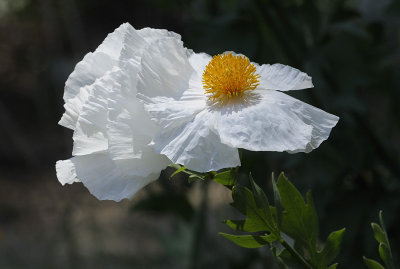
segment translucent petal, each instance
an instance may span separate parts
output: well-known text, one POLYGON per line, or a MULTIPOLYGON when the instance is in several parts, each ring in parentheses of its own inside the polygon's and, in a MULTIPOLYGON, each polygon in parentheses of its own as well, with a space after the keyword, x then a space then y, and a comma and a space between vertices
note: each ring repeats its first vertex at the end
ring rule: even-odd
POLYGON ((58 179, 62 184, 76 182, 80 180, 94 196, 101 200, 110 200, 119 201, 125 198, 130 198, 139 190, 149 183, 155 180, 159 177, 160 171, 166 167, 169 162, 166 157, 158 154, 149 155, 145 156, 141 159, 136 159, 113 161, 107 152, 75 157, 65 161, 59 161, 56 166, 58 179), (71 178, 75 175, 75 179, 71 178))
POLYGON ((298 90, 309 88, 312 88, 313 86, 311 77, 297 69, 286 65, 278 64, 268 65, 270 64, 264 64, 266 65, 257 66, 257 73, 261 76, 260 81, 260 88, 267 89, 277 90, 281 91, 298 90))
POLYGON ((83 105, 86 101, 90 92, 90 86, 115 67, 120 67, 130 73, 132 68, 136 70, 129 77, 135 87, 137 70, 140 65, 141 55, 148 45, 158 40, 166 37, 180 40, 180 35, 164 30, 145 28, 140 30, 136 30, 128 23, 123 24, 112 33, 108 35, 101 45, 92 53, 88 53, 81 62, 78 63, 66 82, 64 96, 65 104, 64 106, 66 111, 59 123, 59 124, 71 129, 75 129, 75 125, 83 105))
POLYGON ((217 134, 211 131, 208 125, 210 120, 206 111, 202 111, 194 117, 194 119, 178 127, 164 129, 159 135, 155 137, 154 142, 156 151, 167 156, 173 163, 181 164, 192 170, 200 172, 215 171, 229 167, 235 167, 240 165, 240 161, 237 149, 228 146, 221 143, 217 134))
POLYGON ((84 155, 106 150, 108 149, 108 137, 106 128, 108 111, 108 100, 110 91, 114 88, 119 86, 116 74, 119 69, 109 72, 90 86, 91 90, 87 99, 82 106, 75 128, 73 138, 74 142, 72 154, 75 156, 80 155, 84 155))
POLYGON ((238 148, 242 148, 254 151, 278 151, 301 152, 309 152, 319 146, 322 142, 328 138, 331 130, 336 124, 339 118, 280 92, 268 90, 257 90, 246 97, 246 101, 239 100, 238 102, 223 106, 217 105, 211 105, 208 109, 210 119, 213 123, 213 128, 219 135, 222 142, 232 147, 238 148))
POLYGON ((109 148, 112 159, 140 158, 142 154, 152 149, 149 145, 156 132, 161 128, 151 121, 150 117, 145 111, 142 103, 131 94, 127 94, 129 83, 126 83, 126 72, 119 72, 118 77, 121 87, 114 87, 111 92, 108 102, 108 119, 107 130, 109 141, 109 148))
POLYGON ((76 183, 74 182, 79 182, 81 181, 77 178, 74 165, 71 161, 72 160, 60 160, 62 161, 57 161, 56 165, 56 169, 57 177, 59 181, 62 185, 76 183))
POLYGON ((187 56, 187 52, 182 43, 174 38, 166 38, 157 41, 150 45, 143 55, 141 63, 141 70, 138 75, 137 89, 139 94, 138 97, 147 102, 149 98, 160 96, 171 97, 176 99, 180 98, 185 89, 189 89, 189 81, 191 76, 194 71, 189 62, 187 56))
POLYGON ((123 41, 127 32, 134 29, 133 27, 126 23, 117 28, 113 33, 109 34, 100 46, 93 53, 89 53, 84 57, 82 61, 77 64, 74 70, 69 77, 65 85, 64 94, 65 107, 66 111, 59 123, 59 124, 71 129, 75 128, 77 117, 83 104, 86 100, 87 94, 85 90, 87 86, 92 85, 96 80, 100 78, 108 71, 117 65, 121 50, 123 46, 123 41))

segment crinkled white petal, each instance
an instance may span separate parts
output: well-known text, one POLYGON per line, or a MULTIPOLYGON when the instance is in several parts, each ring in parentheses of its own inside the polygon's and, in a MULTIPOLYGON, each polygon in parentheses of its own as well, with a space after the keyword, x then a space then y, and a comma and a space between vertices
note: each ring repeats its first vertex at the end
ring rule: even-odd
POLYGON ((56 165, 56 169, 57 177, 59 181, 62 185, 75 183, 76 182, 80 182, 80 181, 77 177, 75 170, 74 164, 69 160, 60 160, 62 161, 57 161, 56 165))
POLYGON ((185 89, 189 89, 189 79, 194 71, 187 57, 187 51, 183 46, 182 42, 174 38, 164 38, 153 43, 143 54, 141 62, 141 70, 138 75, 137 89, 139 94, 138 97, 147 102, 152 102, 148 98, 160 96, 171 97, 175 99, 180 98, 185 89))
MULTIPOLYGON (((88 53, 81 62, 78 63, 66 82, 64 94, 65 105, 64 106, 66 111, 60 121, 59 124, 71 129, 75 129, 75 125, 78 117, 90 91, 90 86, 112 69, 117 66, 125 68, 126 63, 133 65, 139 66, 141 55, 146 47, 150 44, 162 38, 171 38, 180 40, 180 35, 164 30, 145 28, 140 30, 136 30, 128 23, 124 23, 112 33, 108 35, 101 45, 92 53, 88 53)), ((137 71, 129 77, 135 81, 137 71)), ((127 69, 127 72, 131 71, 127 69)))
POLYGON ((207 99, 198 80, 192 82, 194 71, 192 65, 197 68, 204 68, 208 56, 203 54, 196 57, 192 54, 188 60, 186 52, 181 43, 173 39, 165 39, 154 43, 142 57, 142 68, 138 76, 138 97, 144 101, 146 110, 150 115, 162 128, 154 139, 155 151, 165 155, 174 163, 178 163, 196 171, 203 172, 241 165, 237 150, 221 143, 218 136, 208 128, 207 122, 210 120, 201 111, 205 109, 207 99), (190 89, 190 85, 195 86, 190 89))
POLYGON ((111 92, 108 102, 108 121, 107 130, 109 141, 109 147, 111 158, 115 160, 131 158, 140 158, 147 152, 153 148, 149 146, 156 132, 161 129, 150 119, 150 117, 144 109, 143 104, 131 94, 126 94, 127 89, 124 87, 128 86, 125 82, 126 76, 125 72, 120 71, 118 77, 121 87, 114 87, 111 92))
POLYGON ((87 99, 81 109, 81 111, 78 117, 73 136, 74 143, 72 155, 76 156, 89 154, 106 150, 108 149, 108 137, 106 128, 108 111, 108 100, 110 97, 111 90, 120 86, 117 75, 120 69, 115 68, 91 85, 91 90, 87 99))
POLYGON ((278 91, 266 90, 257 90, 247 94, 245 100, 241 99, 236 102, 222 106, 216 105, 208 107, 209 118, 212 118, 214 124, 213 128, 219 135, 222 142, 232 147, 238 148, 242 148, 254 151, 272 151, 309 152, 319 146, 323 141, 327 139, 331 130, 336 124, 339 118, 278 91))
POLYGON ((81 108, 86 100, 87 96, 86 90, 88 86, 92 85, 96 80, 100 78, 107 72, 117 65, 121 50, 123 46, 123 41, 127 32, 133 29, 133 27, 127 23, 123 24, 112 33, 108 35, 101 45, 92 53, 88 53, 76 66, 74 70, 69 77, 65 85, 64 94, 65 107, 66 111, 60 121, 59 124, 71 129, 74 129, 78 117, 80 113, 81 108))
POLYGON ((65 161, 58 161, 56 166, 58 179, 63 184, 81 181, 95 197, 101 200, 110 200, 119 201, 125 198, 130 198, 139 190, 149 183, 155 180, 159 177, 160 171, 165 168, 169 161, 165 157, 159 158, 161 155, 157 154, 145 156, 141 159, 134 159, 115 161, 112 160, 107 152, 100 153, 82 156, 77 156, 65 161))
POLYGON ((278 64, 268 65, 270 64, 265 64, 260 66, 256 64, 257 69, 257 73, 261 76, 260 81, 259 87, 265 89, 277 90, 281 91, 298 90, 309 88, 312 88, 313 86, 311 77, 297 69, 286 65, 278 64))
POLYGON ((178 127, 165 129, 156 136, 154 140, 156 151, 167 156, 172 162, 184 165, 189 169, 201 172, 215 171, 229 167, 235 167, 240 165, 240 161, 237 149, 231 147, 221 143, 217 134, 208 127, 210 119, 206 111, 202 111, 192 120, 178 127))

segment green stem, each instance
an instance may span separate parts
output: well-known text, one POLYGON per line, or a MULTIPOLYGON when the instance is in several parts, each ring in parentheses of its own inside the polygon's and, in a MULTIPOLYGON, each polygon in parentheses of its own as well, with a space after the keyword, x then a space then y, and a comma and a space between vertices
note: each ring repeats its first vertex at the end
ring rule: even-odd
POLYGON ((297 260, 300 264, 304 266, 304 268, 313 269, 313 268, 302 256, 283 239, 281 239, 280 243, 288 250, 293 258, 297 260))

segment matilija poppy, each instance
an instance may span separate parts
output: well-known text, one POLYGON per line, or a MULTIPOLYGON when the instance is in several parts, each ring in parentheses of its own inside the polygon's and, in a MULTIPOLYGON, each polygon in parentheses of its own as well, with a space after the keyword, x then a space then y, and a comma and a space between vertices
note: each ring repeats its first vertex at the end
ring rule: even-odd
POLYGON ((214 171, 240 165, 238 147, 254 151, 267 151, 308 152, 318 147, 328 136, 338 121, 337 117, 282 93, 282 91, 297 90, 313 87, 310 76, 296 69, 282 64, 260 65, 250 62, 247 57, 230 52, 212 57, 204 53, 196 53, 184 47, 179 35, 165 30, 148 29, 136 30, 128 24, 123 24, 114 33, 110 34, 94 53, 90 53, 78 64, 66 83, 64 99, 66 111, 59 124, 74 130, 74 141, 73 158, 57 162, 57 175, 62 184, 80 181, 99 199, 119 200, 132 197, 135 192, 158 177, 159 173, 171 162, 181 164, 192 170, 200 172, 214 171))

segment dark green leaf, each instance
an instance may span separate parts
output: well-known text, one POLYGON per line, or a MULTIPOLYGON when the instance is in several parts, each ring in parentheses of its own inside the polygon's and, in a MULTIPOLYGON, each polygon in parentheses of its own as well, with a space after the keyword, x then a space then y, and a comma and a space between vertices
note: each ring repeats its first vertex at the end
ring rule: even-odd
POLYGON ((291 268, 305 268, 305 267, 301 265, 293 258, 288 250, 284 248, 277 254, 277 257, 281 259, 285 264, 291 268))
POLYGON ((245 232, 254 232, 265 231, 265 229, 264 222, 258 220, 260 219, 253 218, 251 219, 248 218, 244 220, 228 220, 224 221, 224 223, 234 230, 245 232))
POLYGON ((281 259, 283 258, 278 257, 276 251, 277 253, 277 250, 275 246, 271 245, 270 249, 272 256, 277 264, 278 264, 279 268, 280 269, 289 269, 289 268, 286 263, 281 259))
POLYGON ((256 248, 261 247, 269 243, 276 241, 276 237, 272 234, 263 236, 251 235, 232 235, 224 233, 218 233, 221 235, 230 240, 239 246, 247 248, 256 248))
POLYGON ((260 210, 264 211, 264 215, 266 216, 267 220, 270 224, 271 228, 275 229, 271 232, 273 232, 278 235, 280 234, 277 224, 275 220, 276 220, 272 215, 269 204, 268 199, 265 193, 264 192, 254 181, 251 174, 250 173, 249 178, 254 196, 254 198, 256 205, 260 210))
POLYGON ((278 188, 277 189, 276 183, 274 178, 274 174, 272 172, 272 183, 274 196, 274 200, 276 211, 276 218, 278 225, 279 229, 281 227, 282 219, 283 205, 282 207, 281 199, 278 188))
POLYGON ((233 176, 231 170, 219 173, 216 174, 213 179, 218 183, 219 183, 226 186, 231 186, 235 185, 236 182, 234 177, 233 176))
POLYGON ((309 193, 307 197, 308 204, 306 204, 301 194, 289 180, 281 173, 278 179, 277 185, 280 195, 282 205, 285 211, 283 212, 282 219, 282 231, 290 236, 295 240, 297 245, 307 248, 311 254, 316 253, 316 244, 318 232, 318 221, 313 202, 309 193))
POLYGON ((374 260, 366 258, 367 257, 363 257, 364 262, 369 269, 385 269, 381 264, 374 260))
POLYGON ((375 239, 380 243, 384 243, 387 244, 386 240, 386 236, 385 233, 379 225, 375 223, 371 223, 371 226, 373 230, 375 239))
POLYGON ((334 263, 336 264, 332 264, 328 269, 336 269, 338 265, 338 263, 334 263))
MULTIPOLYGON (((256 204, 255 199, 252 192, 248 189, 244 187, 238 186, 234 186, 232 190, 232 196, 234 201, 232 204, 238 211, 247 216, 247 218, 251 220, 251 222, 259 223, 263 223, 264 231, 271 232, 276 232, 276 225, 273 218, 271 214, 267 215, 265 208, 259 208, 256 204)), ((280 234, 275 234, 278 236, 280 234)))
POLYGON ((327 241, 322 251, 318 252, 317 256, 319 268, 326 268, 327 266, 337 255, 339 253, 340 247, 345 230, 346 229, 340 229, 342 230, 335 231, 330 234, 327 239, 327 241))
POLYGON ((391 258, 390 252, 388 248, 384 243, 380 243, 379 246, 378 251, 379 249, 379 254, 381 258, 384 262, 387 267, 389 267, 390 262, 391 258))

